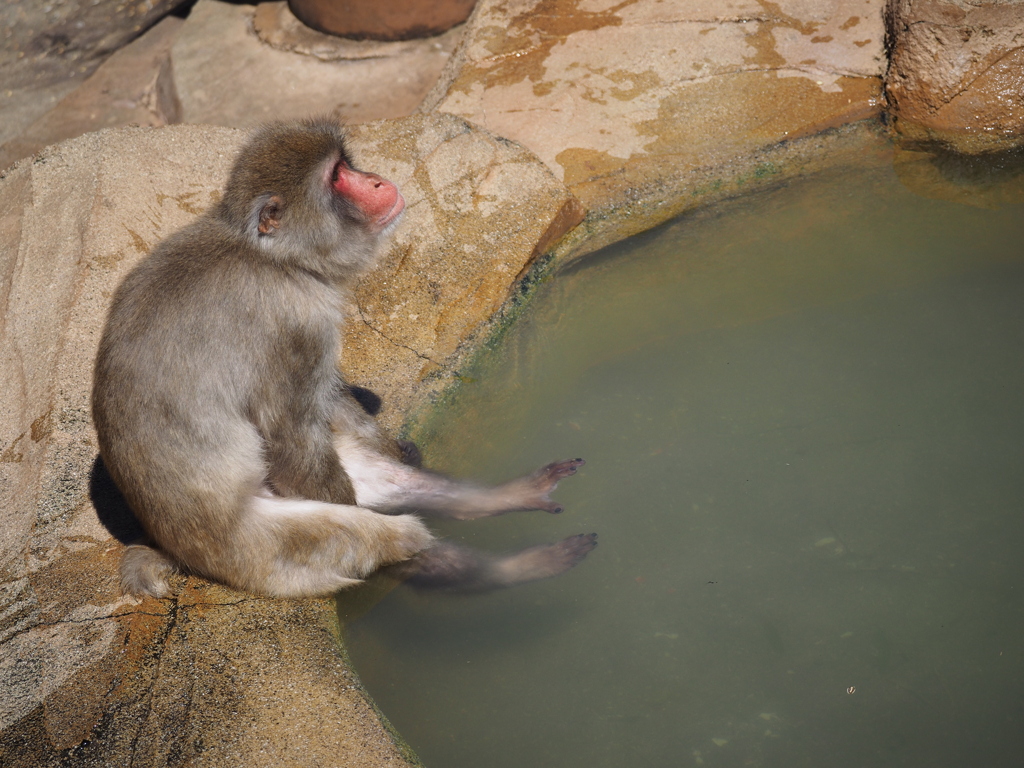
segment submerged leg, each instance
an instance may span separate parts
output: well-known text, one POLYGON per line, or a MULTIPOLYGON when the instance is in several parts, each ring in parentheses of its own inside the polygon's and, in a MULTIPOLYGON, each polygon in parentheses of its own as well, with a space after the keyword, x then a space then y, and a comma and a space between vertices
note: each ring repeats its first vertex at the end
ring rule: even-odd
POLYGON ((414 587, 422 589, 435 589, 456 592, 479 592, 508 587, 558 575, 577 565, 596 546, 597 533, 574 535, 553 544, 532 547, 510 555, 500 556, 472 550, 449 542, 439 541, 410 560, 391 567, 389 571, 414 587))
POLYGON ((564 508, 548 496, 562 479, 574 474, 585 462, 579 458, 552 463, 525 477, 492 487, 488 487, 454 480, 439 474, 406 465, 369 448, 358 439, 347 434, 336 437, 335 445, 341 461, 355 488, 357 503, 361 506, 384 512, 412 509, 431 516, 471 519, 498 515, 513 511, 540 509, 553 513, 560 513, 564 508))

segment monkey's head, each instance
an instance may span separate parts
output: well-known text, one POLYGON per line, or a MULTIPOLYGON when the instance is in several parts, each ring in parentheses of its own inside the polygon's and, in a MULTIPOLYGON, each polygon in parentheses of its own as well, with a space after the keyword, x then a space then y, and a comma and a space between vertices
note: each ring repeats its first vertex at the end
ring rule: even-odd
POLYGON ((340 126, 328 119, 315 119, 296 123, 269 124, 256 132, 240 153, 234 165, 217 213, 240 235, 276 260, 317 267, 365 268, 371 262, 380 236, 390 230, 406 205, 395 184, 375 174, 354 169, 340 126))

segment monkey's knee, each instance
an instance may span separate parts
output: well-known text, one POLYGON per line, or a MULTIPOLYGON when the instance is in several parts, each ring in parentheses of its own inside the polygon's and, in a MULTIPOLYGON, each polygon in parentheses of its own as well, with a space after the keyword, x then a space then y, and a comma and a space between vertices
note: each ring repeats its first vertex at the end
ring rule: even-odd
POLYGON ((335 505, 314 501, 270 496, 252 498, 250 526, 264 540, 264 545, 248 555, 252 573, 240 582, 247 590, 282 597, 293 597, 327 594, 363 578, 381 566, 409 559, 432 543, 433 536, 423 522, 414 515, 383 515, 360 507, 335 505))
POLYGON ((146 545, 129 545, 123 555, 120 565, 120 584, 123 592, 138 598, 149 597, 161 598, 169 596, 170 590, 166 579, 178 570, 174 562, 161 552, 146 545))

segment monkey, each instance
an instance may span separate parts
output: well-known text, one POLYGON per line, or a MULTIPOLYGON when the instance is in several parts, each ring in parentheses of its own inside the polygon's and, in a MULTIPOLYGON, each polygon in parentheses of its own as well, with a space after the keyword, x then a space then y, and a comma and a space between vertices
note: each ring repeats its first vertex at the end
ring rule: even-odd
POLYGON ((319 117, 295 123, 271 123, 255 131, 236 158, 220 200, 190 224, 157 244, 127 275, 114 294, 96 356, 91 405, 102 462, 146 533, 146 540, 128 545, 119 568, 122 589, 135 597, 168 597, 168 577, 175 572, 192 573, 249 593, 285 598, 326 595, 357 583, 378 568, 393 564, 415 586, 472 590, 502 587, 555 575, 575 566, 596 544, 596 534, 583 534, 503 557, 478 553, 435 539, 422 517, 480 518, 517 510, 562 511, 549 494, 584 463, 579 459, 554 462, 519 480, 488 488, 420 468, 418 450, 390 437, 372 417, 381 404, 373 393, 343 381, 338 366, 345 309, 357 280, 374 265, 382 242, 393 231, 406 204, 395 183, 355 168, 341 125, 319 117))

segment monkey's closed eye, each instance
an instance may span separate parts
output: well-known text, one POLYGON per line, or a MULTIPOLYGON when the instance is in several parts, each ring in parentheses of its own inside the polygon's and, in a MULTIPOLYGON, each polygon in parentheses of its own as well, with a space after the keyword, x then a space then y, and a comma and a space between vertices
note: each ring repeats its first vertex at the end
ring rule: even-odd
POLYGON ((342 159, 336 164, 332 174, 332 183, 337 183, 343 170, 352 170, 346 160, 342 159))

